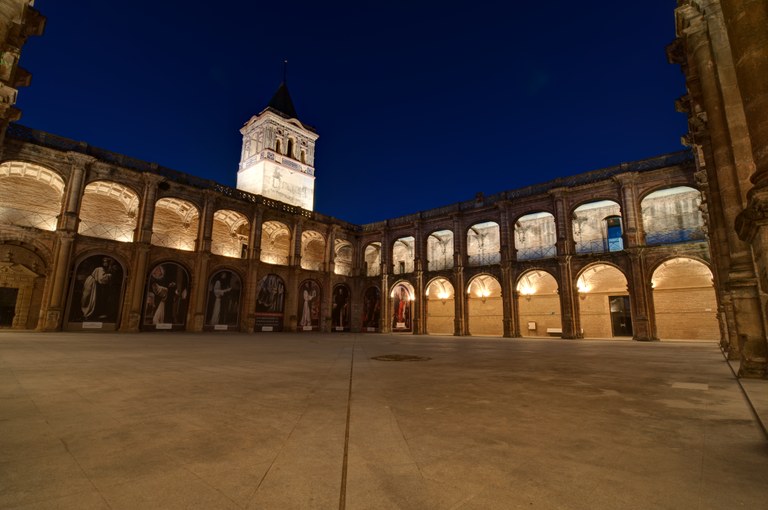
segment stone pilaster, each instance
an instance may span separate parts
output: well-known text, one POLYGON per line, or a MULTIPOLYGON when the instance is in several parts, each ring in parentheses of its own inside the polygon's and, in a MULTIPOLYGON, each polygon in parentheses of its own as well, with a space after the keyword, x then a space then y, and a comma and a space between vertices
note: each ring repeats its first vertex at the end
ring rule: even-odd
POLYGON ((628 285, 632 318, 633 339, 639 341, 651 341, 658 340, 656 333, 654 321, 652 289, 650 279, 647 273, 642 248, 630 248, 626 250, 630 261, 630 277, 628 285))
POLYGON ((549 191, 550 196, 552 197, 555 214, 554 213, 557 235, 556 246, 557 254, 561 256, 573 254, 575 250, 575 246, 573 238, 571 217, 569 213, 569 204, 567 198, 567 188, 557 188, 549 191))
POLYGON ((567 339, 575 339, 584 338, 581 331, 578 304, 578 295, 573 276, 573 271, 571 265, 571 256, 559 256, 558 261, 560 281, 558 282, 561 308, 562 338, 567 339))
POLYGON ((615 176, 614 179, 620 186, 621 205, 622 215, 624 248, 630 248, 644 245, 645 241, 645 236, 642 225, 640 205, 637 199, 636 181, 637 177, 637 173, 626 173, 615 176))
POLYGON ((73 152, 68 152, 67 157, 71 165, 70 176, 64 191, 64 198, 62 210, 58 223, 57 229, 61 231, 77 232, 79 221, 78 216, 88 169, 95 160, 95 158, 77 153, 73 152))
POLYGON ((57 331, 61 329, 64 314, 65 302, 65 298, 64 294, 68 286, 69 267, 71 259, 74 238, 75 233, 66 231, 58 231, 57 238, 53 271, 50 277, 52 280, 51 290, 47 297, 47 304, 45 297, 41 307, 43 311, 41 315, 40 329, 44 331, 57 331))

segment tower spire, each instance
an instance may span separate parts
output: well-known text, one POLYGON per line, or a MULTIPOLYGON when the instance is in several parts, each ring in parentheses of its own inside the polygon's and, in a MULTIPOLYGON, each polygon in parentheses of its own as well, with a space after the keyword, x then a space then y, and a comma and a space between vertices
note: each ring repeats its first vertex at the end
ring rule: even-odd
POLYGON ((282 82, 286 84, 287 84, 287 71, 288 61, 289 60, 285 59, 283 61, 283 77, 282 82))

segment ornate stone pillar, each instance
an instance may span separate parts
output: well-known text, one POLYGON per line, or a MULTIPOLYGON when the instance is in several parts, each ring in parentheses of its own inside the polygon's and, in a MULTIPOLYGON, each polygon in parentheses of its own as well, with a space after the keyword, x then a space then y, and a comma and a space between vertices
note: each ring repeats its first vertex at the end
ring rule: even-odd
POLYGON ((573 271, 571 266, 572 262, 572 256, 559 256, 558 261, 560 280, 558 283, 559 287, 561 310, 562 334, 562 338, 567 339, 576 339, 583 338, 580 325, 580 319, 578 305, 578 293, 574 284, 573 271))
POLYGON ((555 220, 557 233, 556 248, 558 255, 570 255, 574 253, 575 247, 572 230, 572 221, 569 212, 569 205, 567 197, 567 188, 556 188, 549 191, 549 193, 552 198, 555 212, 554 216, 555 220))
POLYGON ((426 331, 426 324, 425 287, 423 271, 423 265, 426 260, 423 231, 423 224, 420 220, 415 223, 414 248, 414 266, 416 283, 414 293, 413 312, 414 316, 412 320, 414 334, 424 334, 426 331))
POLYGON ((466 237, 463 232, 461 219, 457 214, 453 218, 454 252, 454 269, 455 295, 454 304, 455 308, 454 313, 454 336, 465 336, 469 334, 468 327, 467 307, 464 269, 467 258, 466 249, 466 237))
POLYGON ((503 201, 498 204, 499 212, 500 242, 500 251, 501 259, 500 264, 502 281, 501 282, 502 295, 503 329, 503 336, 508 338, 514 336, 515 325, 517 318, 514 312, 514 284, 512 280, 512 263, 514 248, 512 245, 512 227, 509 220, 509 202, 503 201))
POLYGON ((144 181, 144 187, 140 215, 137 222, 138 233, 135 237, 136 242, 151 244, 154 215, 157 198, 158 185, 165 179, 155 174, 144 173, 142 176, 144 181))
POLYGON ((68 231, 59 231, 57 235, 53 272, 51 275, 52 283, 47 306, 43 306, 44 311, 41 315, 42 325, 42 331, 57 331, 61 329, 63 319, 65 298, 64 294, 66 291, 68 280, 69 267, 75 233, 68 231))
POLYGON ((324 270, 328 275, 333 275, 335 270, 335 241, 339 226, 334 224, 328 226, 327 231, 327 240, 325 253, 324 270))
POLYGON ((646 272, 644 256, 641 248, 628 248, 627 253, 630 263, 630 278, 628 285, 632 318, 633 339, 639 341, 652 341, 657 340, 653 310, 653 304, 651 284, 650 279, 646 272))
POLYGON ((622 218, 623 227, 622 231, 625 249, 633 247, 641 246, 645 244, 645 236, 641 219, 642 217, 640 204, 637 198, 636 182, 637 178, 637 172, 618 174, 614 179, 620 187, 622 218))
POLYGON ((194 272, 193 279, 196 283, 195 290, 189 308, 189 317, 187 323, 192 331, 198 332, 204 330, 205 314, 205 303, 208 285, 208 268, 212 239, 213 217, 217 208, 216 197, 212 192, 206 190, 203 194, 204 199, 203 208, 198 226, 194 272))
POLYGON ((255 328, 255 311, 258 287, 260 276, 258 271, 261 248, 261 241, 263 210, 259 205, 255 205, 251 217, 251 221, 249 235, 249 243, 247 253, 247 272, 245 276, 244 289, 244 300, 242 308, 243 317, 245 317, 240 326, 243 332, 253 333, 255 328))
POLYGON ((765 333, 768 328, 766 321, 768 298, 768 120, 768 86, 766 80, 768 73, 768 28, 768 6, 764 0, 720 0, 734 63, 751 145, 755 170, 750 179, 754 185, 749 192, 747 208, 738 216, 736 224, 740 239, 751 244, 760 290, 760 312, 762 335, 750 334, 743 335, 740 329, 741 359, 739 375, 749 377, 764 377, 768 372, 768 346, 765 333))
POLYGON ((391 333, 392 305, 390 297, 389 280, 390 263, 391 251, 389 247, 389 234, 388 230, 383 233, 382 239, 381 258, 380 262, 381 266, 380 270, 381 280, 381 298, 380 323, 380 331, 383 333, 391 333))

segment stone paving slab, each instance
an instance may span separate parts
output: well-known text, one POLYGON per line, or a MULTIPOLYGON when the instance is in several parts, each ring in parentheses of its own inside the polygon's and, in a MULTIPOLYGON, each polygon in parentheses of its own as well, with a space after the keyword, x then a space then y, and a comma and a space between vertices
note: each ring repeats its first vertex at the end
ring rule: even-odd
MULTIPOLYGON (((145 508, 324 509, 684 509, 763 508, 768 497, 768 441, 716 343, 689 342, 657 343, 338 334, 49 334, 0 332, 0 508, 126 509, 145 508), (425 361, 380 361, 371 358, 390 355, 395 359, 418 357, 425 361)), ((743 381, 757 409, 768 409, 764 381, 743 381)))

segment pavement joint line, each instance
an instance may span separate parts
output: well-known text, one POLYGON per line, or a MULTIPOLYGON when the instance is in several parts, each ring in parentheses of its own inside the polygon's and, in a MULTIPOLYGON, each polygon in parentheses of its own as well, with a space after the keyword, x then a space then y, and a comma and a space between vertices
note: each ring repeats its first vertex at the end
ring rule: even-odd
POLYGON ((725 351, 720 349, 725 361, 736 381, 740 389, 743 396, 747 403, 750 410, 760 427, 766 440, 768 441, 768 428, 761 418, 761 417, 751 400, 748 393, 745 388, 729 360, 725 351))
POLYGON ((350 364, 350 368, 348 392, 347 406, 345 435, 343 459, 341 485, 340 489, 339 510, 345 510, 346 506, 346 491, 348 464, 348 453, 350 430, 351 404, 352 389, 354 365, 355 348, 355 344, 353 341, 350 364))

